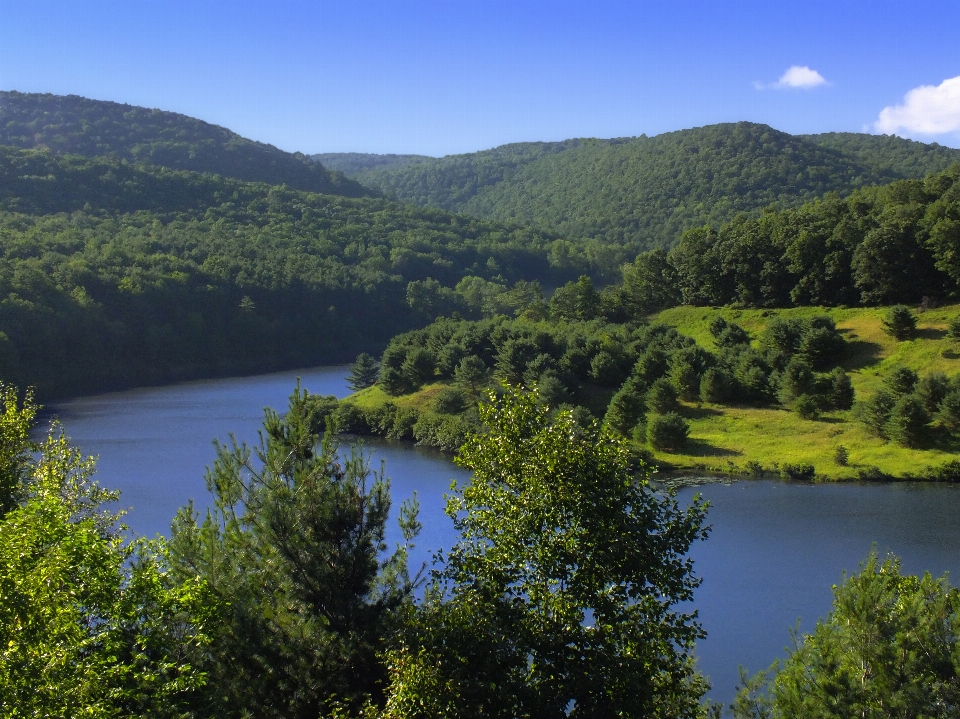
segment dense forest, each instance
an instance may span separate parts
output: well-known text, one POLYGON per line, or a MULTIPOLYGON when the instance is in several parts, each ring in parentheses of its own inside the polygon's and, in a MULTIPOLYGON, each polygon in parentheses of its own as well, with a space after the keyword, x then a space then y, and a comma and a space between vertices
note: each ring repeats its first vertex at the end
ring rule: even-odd
POLYGON ((587 256, 567 251, 574 245, 527 229, 499 225, 374 198, 344 198, 100 158, 85 158, 6 148, 0 156, 0 377, 36 387, 46 396, 191 377, 251 372, 345 360, 363 349, 378 349, 395 333, 429 321, 438 314, 436 305, 458 285, 497 294, 525 277, 556 285, 590 268, 587 256))
POLYGON ((763 125, 744 122, 703 127, 647 137, 604 140, 582 139, 556 143, 525 143, 508 145, 481 152, 435 159, 381 162, 375 156, 364 165, 354 156, 324 155, 326 161, 367 185, 399 200, 497 220, 529 224, 571 237, 586 237, 628 247, 632 252, 672 246, 686 229, 708 224, 719 225, 742 213, 756 213, 773 203, 781 209, 802 204, 830 192, 846 194, 858 188, 905 178, 920 178, 960 160, 960 150, 890 137, 838 133, 812 136, 792 136, 763 125))
POLYGON ((708 227, 688 231, 669 253, 653 252, 642 254, 626 270, 623 291, 634 312, 649 312, 681 304, 759 307, 866 305, 933 302, 956 298, 960 284, 960 264, 956 255, 960 244, 960 163, 922 180, 904 180, 885 186, 860 190, 843 199, 834 194, 798 208, 781 211, 769 209, 757 218, 741 217, 716 229, 708 227))
POLYGON ((0 91, 0 144, 27 149, 43 149, 55 154, 73 154, 91 157, 103 157, 162 166, 174 169, 217 174, 242 180, 277 185, 284 184, 299 190, 356 197, 371 193, 339 172, 332 172, 300 153, 286 153, 272 146, 246 139, 224 128, 176 113, 78 97, 0 91))

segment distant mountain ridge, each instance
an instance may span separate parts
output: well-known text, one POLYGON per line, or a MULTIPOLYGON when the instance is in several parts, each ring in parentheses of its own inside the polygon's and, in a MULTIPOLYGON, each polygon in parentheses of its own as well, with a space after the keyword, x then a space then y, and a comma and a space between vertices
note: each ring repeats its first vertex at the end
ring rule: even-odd
POLYGON ((81 97, 11 92, 0 92, 0 144, 25 149, 44 149, 56 154, 72 154, 90 157, 106 157, 182 170, 215 174, 251 182, 263 182, 273 185, 285 184, 294 189, 353 197, 375 194, 341 173, 330 170, 301 153, 288 153, 270 145, 246 139, 227 129, 182 114, 81 97))
POLYGON ((739 122, 689 129, 648 137, 606 139, 577 139, 554 143, 515 143, 480 152, 433 159, 405 156, 321 155, 327 162, 369 187, 406 202, 497 220, 529 224, 570 237, 586 237, 639 250, 672 246, 686 229, 707 224, 718 226, 741 213, 755 213, 772 203, 782 208, 799 205, 833 191, 844 195, 860 187, 919 177, 942 170, 960 159, 960 150, 893 137, 842 133, 794 136, 760 124, 739 122))

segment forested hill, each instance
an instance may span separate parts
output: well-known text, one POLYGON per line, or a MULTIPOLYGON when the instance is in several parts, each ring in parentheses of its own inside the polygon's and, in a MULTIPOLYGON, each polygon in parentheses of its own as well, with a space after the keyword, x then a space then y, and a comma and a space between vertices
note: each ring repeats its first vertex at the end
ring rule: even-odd
POLYGON ((57 154, 76 154, 91 157, 109 156, 116 159, 162 166, 174 169, 217 174, 242 180, 277 185, 284 184, 299 190, 355 197, 371 194, 369 190, 338 172, 333 172, 302 154, 284 152, 273 146, 246 139, 227 129, 180 114, 75 96, 0 92, 0 144, 27 149, 44 149, 57 154))
POLYGON ((774 202, 781 208, 796 206, 832 191, 846 194, 858 188, 905 178, 918 178, 943 169, 960 159, 960 150, 889 137, 838 133, 810 136, 793 136, 762 125, 744 122, 703 127, 648 137, 508 145, 477 153, 362 167, 357 160, 347 172, 364 184, 403 201, 499 220, 532 224, 571 237, 591 237, 637 250, 673 246, 684 230, 706 224, 720 225, 742 212, 755 213, 774 202))
POLYGON ((461 280, 477 295, 506 291, 510 283, 522 279, 558 284, 589 269, 567 251, 575 245, 537 232, 375 198, 344 198, 100 158, 86 158, 3 148, 0 161, 0 382, 37 386, 45 398, 206 376, 222 376, 350 360, 361 350, 378 351, 395 333, 430 322, 461 280))
POLYGON ((322 164, 329 169, 341 172, 348 176, 352 176, 363 171, 380 167, 427 162, 437 159, 429 156, 408 154, 389 154, 357 153, 351 152, 349 153, 322 153, 311 155, 311 159, 322 164))

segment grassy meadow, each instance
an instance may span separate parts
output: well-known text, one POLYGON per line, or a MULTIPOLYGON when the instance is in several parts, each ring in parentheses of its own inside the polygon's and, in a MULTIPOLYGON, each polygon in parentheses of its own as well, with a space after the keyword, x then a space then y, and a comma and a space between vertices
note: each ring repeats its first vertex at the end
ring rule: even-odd
MULTIPOLYGON (((929 469, 960 458, 960 443, 949 438, 934 423, 924 447, 913 450, 873 436, 855 418, 857 407, 850 411, 826 413, 816 420, 805 420, 789 410, 687 403, 682 410, 691 427, 690 440, 682 453, 656 453, 657 462, 664 468, 756 474, 758 467, 767 472, 777 472, 785 464, 809 463, 815 467, 818 479, 855 479, 878 470, 888 476, 923 478, 929 469), (844 446, 850 455, 847 466, 838 466, 833 459, 838 446, 844 446)), ((719 313, 757 337, 773 316, 798 317, 826 314, 831 316, 849 344, 841 366, 850 373, 858 403, 869 398, 882 385, 884 376, 898 366, 908 367, 922 376, 939 370, 950 377, 960 372, 960 343, 947 337, 947 322, 960 314, 960 304, 917 312, 919 330, 915 339, 898 342, 884 332, 882 322, 887 308, 802 308, 779 310, 749 310, 678 307, 660 313, 655 320, 674 327, 706 348, 716 349, 708 328, 709 320, 719 313)))

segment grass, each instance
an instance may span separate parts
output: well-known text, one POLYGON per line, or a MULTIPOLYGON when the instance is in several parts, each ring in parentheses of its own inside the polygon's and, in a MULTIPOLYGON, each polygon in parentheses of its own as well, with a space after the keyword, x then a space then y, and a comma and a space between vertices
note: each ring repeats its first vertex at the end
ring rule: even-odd
MULTIPOLYGON (((872 436, 849 412, 830 413, 818 420, 804 420, 788 410, 710 405, 685 405, 684 412, 691 426, 689 446, 682 452, 656 454, 657 461, 674 469, 742 473, 758 465, 776 473, 785 464, 813 464, 819 478, 852 479, 873 468, 894 477, 923 477, 929 468, 960 458, 960 444, 933 427, 925 449, 908 449, 872 436), (838 446, 843 445, 849 452, 848 467, 837 466, 832 459, 838 446)), ((707 324, 717 314, 744 327, 756 338, 773 316, 808 317, 819 314, 831 315, 849 344, 842 365, 849 373, 859 402, 870 398, 882 384, 884 376, 899 365, 910 368, 922 376, 938 370, 950 376, 960 373, 960 344, 947 336, 946 330, 949 320, 960 315, 960 304, 918 313, 918 338, 900 343, 883 332, 882 321, 888 311, 884 308, 801 308, 781 310, 748 310, 681 307, 663 311, 654 319, 675 328, 712 351, 716 347, 707 324)))

